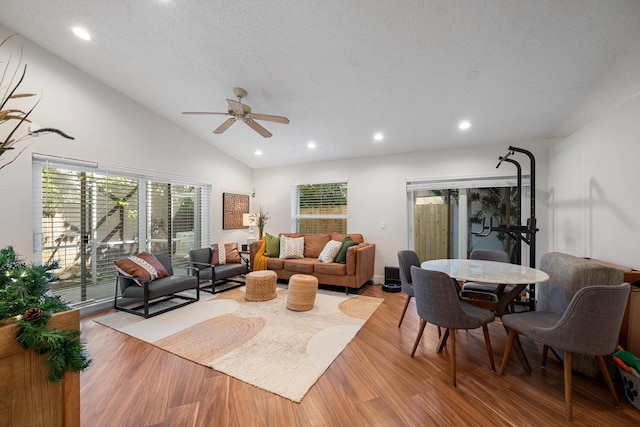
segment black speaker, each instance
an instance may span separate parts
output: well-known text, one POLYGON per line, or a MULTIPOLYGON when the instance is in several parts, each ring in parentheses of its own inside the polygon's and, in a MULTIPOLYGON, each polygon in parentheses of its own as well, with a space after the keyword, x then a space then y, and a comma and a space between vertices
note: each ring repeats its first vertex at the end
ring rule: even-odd
POLYGON ((382 286, 383 291, 390 292, 401 292, 401 286, 399 274, 399 267, 393 267, 385 266, 385 278, 384 282, 382 286))

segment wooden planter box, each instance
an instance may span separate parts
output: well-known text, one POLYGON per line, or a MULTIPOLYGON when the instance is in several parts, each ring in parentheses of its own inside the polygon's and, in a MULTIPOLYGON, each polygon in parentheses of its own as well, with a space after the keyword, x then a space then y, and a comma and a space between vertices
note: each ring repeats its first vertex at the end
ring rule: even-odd
MULTIPOLYGON (((46 362, 46 355, 37 354, 33 349, 26 350, 22 348, 15 338, 18 328, 15 324, 0 325, 0 427, 21 426, 80 426, 80 382, 79 373, 66 373, 62 381, 58 384, 50 382, 47 378, 49 368, 46 362)), ((49 322, 50 328, 63 329, 79 329, 79 310, 72 310, 54 314, 49 322)))

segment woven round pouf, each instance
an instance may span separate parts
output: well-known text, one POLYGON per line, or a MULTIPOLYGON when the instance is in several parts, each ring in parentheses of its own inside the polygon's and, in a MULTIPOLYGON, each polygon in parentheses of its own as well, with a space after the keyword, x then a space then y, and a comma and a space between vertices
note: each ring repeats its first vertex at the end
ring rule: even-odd
POLYGON ((318 280, 313 276, 301 274, 294 274, 289 280, 287 302, 287 308, 294 311, 307 311, 313 308, 318 287, 318 280))
POLYGON ((277 275, 274 271, 268 270, 260 270, 251 272, 246 275, 246 287, 245 300, 252 301, 267 301, 276 298, 276 291, 277 275))

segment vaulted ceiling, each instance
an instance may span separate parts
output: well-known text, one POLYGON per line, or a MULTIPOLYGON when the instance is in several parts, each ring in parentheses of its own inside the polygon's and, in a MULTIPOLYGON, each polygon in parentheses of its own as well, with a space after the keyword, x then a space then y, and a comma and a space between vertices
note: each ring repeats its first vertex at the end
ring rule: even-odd
POLYGON ((640 93, 640 2, 635 0, 330 0, 326 1, 244 0, 109 0, 0 0, 0 23, 23 36, 253 168, 409 152, 450 147, 501 143, 510 144, 568 136, 600 115, 640 93), (236 123, 220 136, 212 133, 227 117, 212 115, 181 115, 182 111, 227 111, 227 98, 234 99, 233 88, 239 86, 249 91, 245 101, 254 112, 287 116, 290 124, 259 122, 274 135, 266 140, 243 123, 236 123), (94 38, 88 42, 76 38, 70 28, 76 25, 84 26, 94 38), (457 126, 460 120, 469 120, 473 127, 463 132, 457 126), (376 142, 372 135, 380 131, 385 139, 376 142), (316 143, 316 149, 306 148, 310 140, 316 143))

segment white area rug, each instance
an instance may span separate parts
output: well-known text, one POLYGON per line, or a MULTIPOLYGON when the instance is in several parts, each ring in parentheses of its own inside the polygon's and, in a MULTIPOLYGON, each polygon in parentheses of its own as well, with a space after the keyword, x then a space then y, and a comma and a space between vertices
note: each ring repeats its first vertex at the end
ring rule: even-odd
POLYGON ((149 319, 123 312, 119 312, 100 317, 95 321, 192 361, 209 367, 299 403, 312 386, 353 338, 383 300, 378 298, 355 295, 347 295, 319 289, 313 310, 302 312, 294 312, 286 308, 287 289, 278 289, 276 299, 263 302, 249 302, 244 300, 244 287, 213 296, 201 293, 201 301, 149 319))

